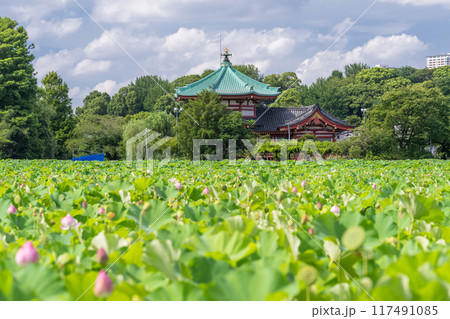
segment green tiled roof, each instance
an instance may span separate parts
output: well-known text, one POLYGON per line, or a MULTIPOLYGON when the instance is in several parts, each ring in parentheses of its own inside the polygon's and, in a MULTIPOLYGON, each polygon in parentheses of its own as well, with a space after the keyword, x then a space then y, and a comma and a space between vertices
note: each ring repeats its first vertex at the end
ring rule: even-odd
POLYGON ((259 82, 247 76, 233 68, 230 62, 224 61, 219 69, 202 79, 191 84, 176 89, 176 96, 192 97, 197 96, 203 90, 214 90, 217 94, 222 95, 234 96, 251 95, 263 96, 268 97, 273 96, 274 98, 279 95, 278 88, 269 86, 269 85, 259 82))

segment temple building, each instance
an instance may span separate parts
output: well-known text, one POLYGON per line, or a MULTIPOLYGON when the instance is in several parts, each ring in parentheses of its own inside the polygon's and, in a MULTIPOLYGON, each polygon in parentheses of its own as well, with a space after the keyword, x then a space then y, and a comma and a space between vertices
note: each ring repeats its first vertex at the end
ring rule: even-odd
POLYGON ((262 135, 269 135, 273 139, 297 139, 306 134, 313 134, 320 140, 335 142, 337 135, 352 130, 353 126, 323 110, 318 104, 309 106, 289 107, 270 107, 270 103, 274 102, 280 94, 279 89, 257 81, 234 69, 229 59, 231 55, 226 48, 223 55, 224 59, 219 69, 198 81, 176 89, 177 100, 184 101, 197 98, 198 94, 204 90, 212 90, 221 96, 222 104, 227 106, 227 109, 240 112, 245 120, 253 120, 252 130, 262 135))

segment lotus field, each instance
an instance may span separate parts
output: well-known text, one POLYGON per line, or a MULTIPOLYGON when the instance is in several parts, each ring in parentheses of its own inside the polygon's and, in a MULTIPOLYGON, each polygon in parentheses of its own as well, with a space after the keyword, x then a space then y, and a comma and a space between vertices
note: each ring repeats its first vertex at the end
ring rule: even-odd
POLYGON ((449 163, 444 161, 341 161, 294 163, 239 161, 234 166, 227 162, 201 162, 196 165, 189 161, 173 161, 149 173, 134 163, 123 162, 13 161, 0 161, 0 300, 378 300, 450 300, 450 200, 449 163))

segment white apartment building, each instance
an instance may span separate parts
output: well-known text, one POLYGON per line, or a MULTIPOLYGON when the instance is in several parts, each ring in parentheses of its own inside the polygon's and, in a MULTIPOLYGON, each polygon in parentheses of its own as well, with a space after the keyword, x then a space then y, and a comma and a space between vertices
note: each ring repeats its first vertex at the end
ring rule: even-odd
POLYGON ((450 53, 446 53, 448 54, 429 56, 427 56, 427 68, 432 69, 444 66, 450 65, 450 53))

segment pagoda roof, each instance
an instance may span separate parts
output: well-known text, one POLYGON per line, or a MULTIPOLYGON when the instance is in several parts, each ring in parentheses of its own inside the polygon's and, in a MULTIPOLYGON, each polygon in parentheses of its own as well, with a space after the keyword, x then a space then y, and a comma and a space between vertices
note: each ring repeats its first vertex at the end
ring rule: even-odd
POLYGON ((211 90, 222 96, 233 97, 248 97, 252 98, 259 97, 272 97, 274 100, 280 93, 277 87, 271 87, 271 86, 257 81, 236 70, 232 65, 228 58, 231 54, 226 50, 224 54, 225 58, 219 69, 202 79, 198 81, 176 89, 176 97, 182 99, 196 98, 202 90, 211 90))
POLYGON ((254 125, 253 131, 258 132, 273 132, 286 129, 289 126, 293 128, 309 123, 315 114, 319 114, 329 124, 338 128, 346 130, 354 128, 355 127, 323 110, 318 104, 298 107, 256 107, 256 119, 254 125))

